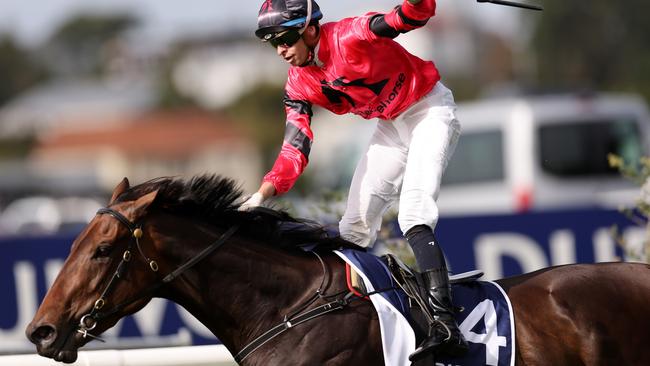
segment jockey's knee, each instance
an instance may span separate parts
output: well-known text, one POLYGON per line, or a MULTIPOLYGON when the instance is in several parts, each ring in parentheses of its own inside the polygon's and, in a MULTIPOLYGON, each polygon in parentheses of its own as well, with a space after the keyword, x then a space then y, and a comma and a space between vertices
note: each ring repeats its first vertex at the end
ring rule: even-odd
POLYGON ((401 231, 404 235, 412 228, 420 225, 424 225, 429 227, 433 230, 435 229, 438 219, 437 210, 429 211, 429 213, 421 214, 405 211, 400 210, 398 216, 398 223, 401 231))
POLYGON ((339 223, 339 231, 342 238, 346 240, 362 247, 370 247, 373 245, 377 235, 376 230, 371 229, 367 223, 360 219, 352 219, 344 216, 339 223))
POLYGON ((404 234, 414 227, 420 225, 425 225, 434 230, 439 217, 439 211, 435 200, 435 196, 429 191, 422 189, 413 188, 411 189, 404 189, 400 198, 398 217, 398 223, 401 231, 404 234))

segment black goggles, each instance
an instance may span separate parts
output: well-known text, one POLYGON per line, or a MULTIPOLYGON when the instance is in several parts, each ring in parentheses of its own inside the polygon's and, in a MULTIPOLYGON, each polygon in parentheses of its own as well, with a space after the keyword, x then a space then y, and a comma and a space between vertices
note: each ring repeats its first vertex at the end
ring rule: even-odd
POLYGON ((276 48, 282 46, 290 47, 297 43, 301 38, 302 35, 299 30, 295 29, 290 29, 277 33, 268 35, 264 37, 263 41, 269 43, 272 47, 276 48))

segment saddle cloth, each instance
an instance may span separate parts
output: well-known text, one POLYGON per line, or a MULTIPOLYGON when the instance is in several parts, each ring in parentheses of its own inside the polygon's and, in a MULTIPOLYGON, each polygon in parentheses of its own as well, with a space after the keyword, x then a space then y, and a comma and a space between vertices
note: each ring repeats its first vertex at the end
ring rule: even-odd
MULTIPOLYGON (((454 358, 444 355, 435 355, 435 366, 473 366, 477 365, 502 366, 514 366, 514 317, 511 305, 503 289, 496 283, 489 281, 472 281, 452 284, 452 293, 455 307, 464 309, 456 314, 458 325, 469 344, 470 351, 462 357, 454 358)), ((369 296, 378 314, 379 318, 385 366, 411 366, 408 356, 416 349, 416 335, 410 323, 409 303, 408 298, 393 279, 387 266, 380 258, 368 253, 349 249, 334 252, 362 277, 368 293, 380 290, 386 290, 369 296)))

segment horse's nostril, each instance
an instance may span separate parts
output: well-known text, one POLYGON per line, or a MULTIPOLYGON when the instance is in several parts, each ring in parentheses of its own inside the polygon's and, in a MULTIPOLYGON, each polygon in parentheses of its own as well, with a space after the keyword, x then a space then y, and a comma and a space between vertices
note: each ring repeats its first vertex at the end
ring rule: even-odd
POLYGON ((42 344, 52 340, 56 336, 56 332, 55 328, 49 325, 45 325, 37 328, 32 332, 29 338, 34 344, 42 344))

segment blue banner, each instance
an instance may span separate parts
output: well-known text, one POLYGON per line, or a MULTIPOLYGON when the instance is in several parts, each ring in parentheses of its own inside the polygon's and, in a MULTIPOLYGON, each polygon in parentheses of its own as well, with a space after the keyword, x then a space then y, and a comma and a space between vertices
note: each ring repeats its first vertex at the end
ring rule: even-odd
POLYGON ((548 266, 572 263, 590 263, 622 260, 624 255, 623 249, 616 241, 611 229, 616 227, 618 232, 628 244, 630 251, 640 246, 645 235, 645 228, 637 226, 617 210, 584 209, 578 210, 545 211, 511 215, 499 215, 445 218, 441 218, 436 229, 436 234, 448 258, 452 271, 456 273, 477 269, 484 270, 487 279, 495 279, 528 272, 548 266))
MULTIPOLYGON (((585 263, 590 262, 618 260, 624 253, 610 234, 610 228, 616 224, 625 238, 631 240, 643 238, 644 228, 635 226, 616 210, 572 210, 568 211, 536 212, 523 214, 443 218, 439 221, 436 232, 448 258, 452 270, 457 273, 474 269, 480 269, 486 272, 486 280, 527 272, 551 265, 579 262, 585 263)), ((34 315, 39 304, 60 269, 74 239, 74 235, 0 239, 0 289, 5 296, 5 301, 0 302, 0 352, 34 349, 24 337, 24 329, 34 315)), ((179 306, 164 300, 156 299, 142 311, 122 321, 106 335, 108 348, 117 345, 139 346, 205 344, 218 342, 206 328, 179 306)), ((393 230, 393 235, 398 236, 399 230, 393 230)))

